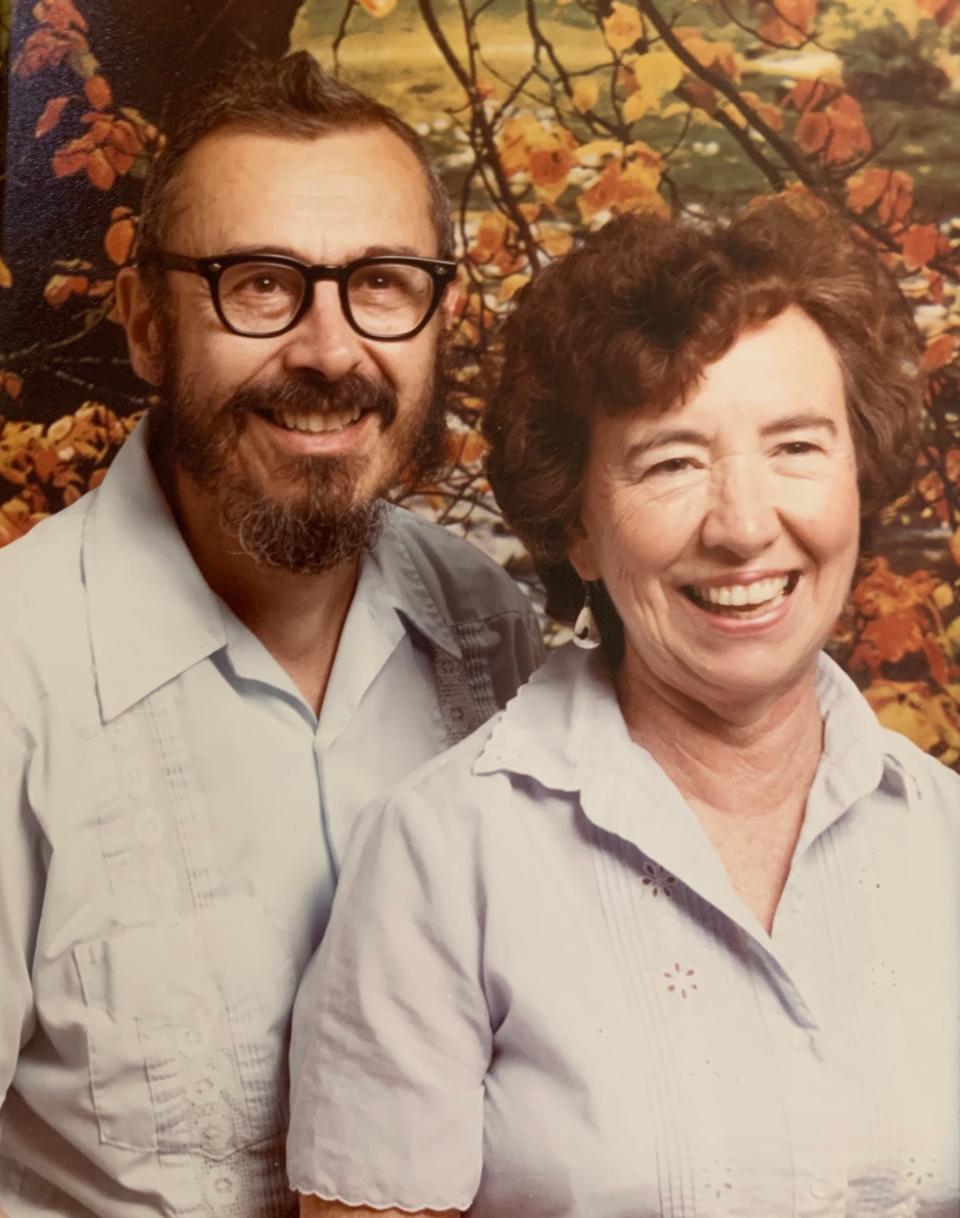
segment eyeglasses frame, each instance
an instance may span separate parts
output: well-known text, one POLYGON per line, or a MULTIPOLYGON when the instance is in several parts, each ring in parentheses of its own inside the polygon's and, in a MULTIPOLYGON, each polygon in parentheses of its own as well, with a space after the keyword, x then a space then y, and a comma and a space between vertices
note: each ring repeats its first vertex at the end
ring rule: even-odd
POLYGON ((319 281, 335 281, 344 317, 353 330, 362 337, 376 341, 391 342, 411 339, 421 332, 434 316, 445 289, 456 275, 457 263, 451 260, 387 254, 362 257, 340 265, 310 265, 285 255, 255 252, 196 258, 163 251, 153 251, 141 255, 134 261, 137 266, 156 265, 164 269, 198 274, 207 282, 214 308, 225 329, 238 336, 264 339, 278 337, 292 330, 312 307, 315 284, 319 281), (348 297, 348 283, 350 276, 362 267, 386 264, 419 267, 430 273, 433 285, 433 295, 425 316, 414 329, 395 335, 376 335, 362 328, 354 318, 348 297), (280 329, 268 332, 252 332, 239 329, 226 318, 220 299, 220 281, 223 274, 233 266, 250 262, 294 269, 302 274, 305 286, 303 299, 289 322, 280 329))

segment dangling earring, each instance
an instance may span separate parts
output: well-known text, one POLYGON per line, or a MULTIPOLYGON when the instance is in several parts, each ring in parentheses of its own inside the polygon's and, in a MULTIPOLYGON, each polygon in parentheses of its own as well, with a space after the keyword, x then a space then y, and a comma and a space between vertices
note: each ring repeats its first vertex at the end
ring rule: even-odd
POLYGON ((575 621, 573 628, 573 642, 578 647, 589 650, 597 648, 601 642, 601 635, 591 608, 590 585, 584 582, 584 603, 575 621))

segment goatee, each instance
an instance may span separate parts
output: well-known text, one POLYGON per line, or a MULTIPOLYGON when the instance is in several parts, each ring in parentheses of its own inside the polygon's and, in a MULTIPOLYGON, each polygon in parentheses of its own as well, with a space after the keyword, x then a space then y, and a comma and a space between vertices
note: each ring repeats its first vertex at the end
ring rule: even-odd
MULTIPOLYGON (((174 373, 164 379, 161 402, 150 410, 150 446, 153 463, 170 497, 176 469, 217 500, 221 528, 256 564, 299 574, 324 571, 374 546, 384 521, 383 495, 402 478, 407 485, 421 484, 438 469, 443 457, 446 429, 441 358, 438 352, 434 372, 420 400, 399 412, 396 394, 389 386, 375 384, 355 372, 333 383, 308 369, 278 384, 254 384, 242 388, 218 406, 196 399, 174 373), (354 485, 364 471, 359 458, 299 456, 285 458, 272 470, 279 495, 249 478, 232 461, 243 433, 255 413, 273 419, 277 409, 297 414, 354 413, 379 415, 380 444, 390 446, 392 459, 373 500, 355 502, 354 485)), ((167 369, 175 368, 176 360, 167 358, 167 369)))

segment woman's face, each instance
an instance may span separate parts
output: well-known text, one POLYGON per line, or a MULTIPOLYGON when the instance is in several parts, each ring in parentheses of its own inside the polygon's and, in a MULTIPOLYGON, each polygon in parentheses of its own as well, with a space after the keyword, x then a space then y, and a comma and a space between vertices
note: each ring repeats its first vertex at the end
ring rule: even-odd
POLYGON ((822 331, 799 309, 790 308, 769 323, 744 333, 726 354, 708 368, 688 400, 660 415, 599 416, 594 424, 581 508, 581 529, 571 544, 570 559, 584 580, 602 579, 624 624, 626 647, 621 675, 658 685, 713 709, 769 703, 805 677, 840 612, 851 581, 859 540, 859 502, 856 464, 838 359, 822 331))

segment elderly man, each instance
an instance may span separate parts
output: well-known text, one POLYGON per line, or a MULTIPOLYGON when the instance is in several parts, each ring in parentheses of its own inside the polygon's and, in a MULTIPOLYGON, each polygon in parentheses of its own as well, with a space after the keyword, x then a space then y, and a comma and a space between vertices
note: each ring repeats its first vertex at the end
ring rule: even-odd
POLYGON ((390 487, 433 468, 444 436, 439 362, 444 293, 453 276, 447 204, 413 132, 391 112, 325 76, 306 55, 276 63, 250 63, 197 104, 160 159, 145 197, 136 268, 123 271, 116 286, 134 368, 160 395, 96 492, 0 554, 0 1103, 0 1206, 12 1218, 144 1218, 148 1215, 269 1218, 296 1211, 283 1171, 288 1021, 297 979, 324 929, 341 852, 362 804, 481 722, 512 694, 537 659, 538 635, 524 600, 500 570, 467 545, 381 500, 390 487))

